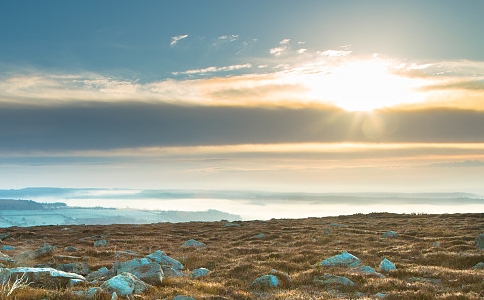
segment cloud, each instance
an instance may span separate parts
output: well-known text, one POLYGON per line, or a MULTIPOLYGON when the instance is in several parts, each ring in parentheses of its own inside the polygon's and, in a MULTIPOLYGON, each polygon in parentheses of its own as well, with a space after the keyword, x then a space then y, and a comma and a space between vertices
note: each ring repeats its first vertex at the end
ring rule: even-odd
POLYGON ((298 54, 302 54, 306 52, 308 50, 304 48, 300 48, 302 49, 298 49, 297 52, 298 54))
POLYGON ((326 50, 318 53, 323 56, 334 57, 341 57, 350 55, 353 51, 349 50, 326 50))
POLYGON ((188 34, 183 34, 185 35, 173 36, 171 39, 170 47, 171 45, 172 47, 176 45, 179 41, 188 37, 188 34))
POLYGON ((172 72, 172 74, 176 76, 179 75, 200 75, 208 73, 224 72, 237 70, 246 69, 252 68, 252 65, 248 63, 244 64, 242 64, 226 66, 218 67, 213 66, 201 69, 196 69, 188 70, 180 72, 172 72))
POLYGON ((239 35, 231 34, 233 35, 227 35, 219 36, 218 39, 221 40, 226 40, 230 42, 231 42, 235 41, 239 39, 239 35))
POLYGON ((290 42, 290 39, 287 38, 282 40, 278 43, 282 46, 271 48, 269 51, 269 53, 277 57, 281 56, 286 49, 290 42))

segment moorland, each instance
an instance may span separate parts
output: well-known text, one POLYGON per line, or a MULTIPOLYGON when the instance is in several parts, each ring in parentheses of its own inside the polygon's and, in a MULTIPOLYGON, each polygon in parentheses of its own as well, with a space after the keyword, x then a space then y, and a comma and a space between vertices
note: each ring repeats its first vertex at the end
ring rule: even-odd
MULTIPOLYGON (((484 270, 472 268, 484 260, 484 252, 476 247, 476 237, 484 231, 484 214, 403 214, 373 213, 332 217, 297 219, 274 219, 263 221, 160 223, 149 224, 73 225, 0 228, 1 247, 6 245, 14 249, 1 252, 14 258, 29 250, 51 245, 54 251, 30 261, 2 262, 4 268, 19 266, 49 266, 76 261, 86 262, 92 271, 104 267, 111 269, 115 262, 125 261, 161 250, 184 265, 183 273, 203 267, 211 271, 206 276, 195 278, 190 276, 164 277, 161 285, 152 287, 140 294, 130 296, 131 299, 173 299, 177 296, 184 295, 197 299, 436 299, 484 299, 484 270), (322 266, 319 262, 345 251, 357 256, 363 264, 378 270, 379 263, 386 258, 395 264, 396 270, 377 276, 360 273, 354 268, 338 266, 322 266), (270 272, 288 276, 280 286, 272 288, 252 285, 255 279, 270 272), (355 285, 345 285, 321 280, 325 274, 347 277, 355 285), (181 247, 190 238, 204 243, 206 247, 181 247), (101 238, 108 242, 104 247, 94 247, 93 243, 101 238), (393 237, 383 237, 390 230, 397 234, 393 237), (66 252, 66 247, 75 247, 77 252, 66 252)), ((84 283, 71 287, 54 289, 25 285, 11 292, 10 299, 86 299, 75 292, 89 289, 93 283, 84 283)), ((111 299, 111 293, 98 293, 92 299, 111 299)), ((7 299, 4 287, 0 287, 0 299, 7 299)))

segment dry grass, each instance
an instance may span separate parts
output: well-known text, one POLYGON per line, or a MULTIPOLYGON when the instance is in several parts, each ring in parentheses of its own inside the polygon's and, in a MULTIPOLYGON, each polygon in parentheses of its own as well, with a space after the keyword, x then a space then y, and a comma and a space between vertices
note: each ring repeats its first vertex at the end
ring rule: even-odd
MULTIPOLYGON (((0 229, 0 233, 9 232, 11 236, 3 243, 17 247, 11 256, 40 247, 44 242, 58 247, 54 253, 29 264, 56 264, 62 262, 61 255, 75 255, 88 262, 92 271, 104 266, 110 269, 114 261, 128 260, 133 257, 116 256, 117 251, 131 250, 146 255, 159 249, 183 263, 188 271, 204 266, 212 271, 207 277, 201 279, 179 278, 164 278, 163 284, 134 299, 171 299, 177 295, 188 295, 198 299, 359 299, 374 299, 376 293, 385 293, 387 299, 484 299, 484 271, 471 269, 476 264, 484 259, 484 252, 479 252, 474 245, 475 236, 484 231, 484 214, 422 215, 401 215, 380 213, 376 214, 318 218, 241 222, 239 227, 226 227, 223 222, 198 222, 171 224, 167 223, 142 225, 80 226, 54 226, 0 229), (344 268, 325 268, 315 265, 326 258, 346 250, 359 258, 363 263, 376 269, 383 258, 387 258, 396 264, 398 270, 384 278, 365 276, 344 268), (272 269, 289 274, 293 281, 292 285, 287 284, 282 288, 267 290, 257 290, 249 286, 256 277, 269 273, 272 269), (327 286, 315 282, 314 278, 327 273, 347 277, 356 283, 351 287, 327 286), (208 245, 205 249, 181 248, 182 244, 189 239, 196 239, 208 245), (392 229, 399 234, 397 238, 383 239, 380 234, 392 229), (94 240, 105 238, 108 242, 107 247, 93 248, 94 240), (74 253, 63 252, 65 246, 74 246, 80 250, 74 253), (331 230, 330 235, 324 233, 327 227, 331 230), (262 232, 266 237, 255 237, 262 232)), ((11 299, 82 299, 72 294, 72 289, 60 290, 49 290, 26 287, 12 292, 11 299)), ((98 295, 95 299, 110 299, 110 295, 98 295)))

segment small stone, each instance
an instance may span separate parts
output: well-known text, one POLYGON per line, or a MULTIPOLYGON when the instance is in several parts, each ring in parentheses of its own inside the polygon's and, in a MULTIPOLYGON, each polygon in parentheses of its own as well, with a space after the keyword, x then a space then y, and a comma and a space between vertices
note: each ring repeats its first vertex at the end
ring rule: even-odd
POLYGON ((206 247, 206 244, 203 243, 195 240, 193 239, 191 239, 187 241, 181 246, 183 247, 187 247, 202 248, 206 247))
POLYGON ((5 251, 11 251, 15 250, 15 247, 8 245, 3 245, 0 249, 0 250, 5 251))
POLYGON ((265 238, 265 234, 261 233, 258 234, 253 237, 260 239, 263 238, 265 238))
POLYGON ((482 233, 478 235, 475 240, 476 247, 480 250, 484 250, 484 233, 482 233))
POLYGON ((277 276, 273 275, 264 275, 262 276, 257 278, 252 282, 251 287, 258 288, 274 288, 279 286, 280 282, 277 276))
POLYGON ((330 235, 331 234, 331 230, 328 228, 327 227, 324 231, 324 235, 330 235))
POLYGON ((389 231, 388 231, 383 234, 382 233, 382 238, 396 238, 398 236, 396 232, 391 230, 389 231))
POLYGON ((321 278, 316 278, 315 282, 320 282, 324 284, 331 285, 335 285, 352 286, 356 283, 347 278, 342 276, 338 276, 330 274, 324 274, 321 278))
POLYGON ((379 265, 379 270, 382 272, 387 273, 392 271, 396 271, 397 269, 395 265, 390 261, 388 259, 384 258, 379 265))
POLYGON ((205 268, 200 268, 192 271, 192 276, 193 278, 197 278, 207 276, 210 272, 211 271, 205 268))
POLYGON ((68 246, 64 248, 64 251, 72 252, 76 252, 79 250, 75 247, 71 246, 68 246))
POLYGON ((194 300, 196 299, 188 296, 182 295, 178 295, 174 297, 173 300, 194 300))
POLYGON ((102 247, 107 245, 107 241, 103 239, 102 240, 98 240, 94 242, 94 247, 102 247))
POLYGON ((484 269, 484 262, 481 262, 477 263, 474 267, 473 265, 473 269, 484 269))
POLYGON ((111 300, 117 300, 118 298, 117 293, 115 292, 113 292, 111 298, 111 300))

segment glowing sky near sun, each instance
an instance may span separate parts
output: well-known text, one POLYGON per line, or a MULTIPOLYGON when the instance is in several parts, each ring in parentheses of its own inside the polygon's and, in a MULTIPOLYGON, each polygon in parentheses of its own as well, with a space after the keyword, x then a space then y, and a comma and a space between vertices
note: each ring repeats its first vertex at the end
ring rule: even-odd
POLYGON ((484 77, 483 2, 429 1, 289 1, 283 0, 226 2, 185 0, 165 2, 92 1, 72 2, 50 0, 28 4, 13 1, 3 4, 0 15, 0 87, 0 189, 34 186, 147 188, 258 189, 301 191, 377 191, 396 190, 484 192, 481 182, 484 178, 484 77))

